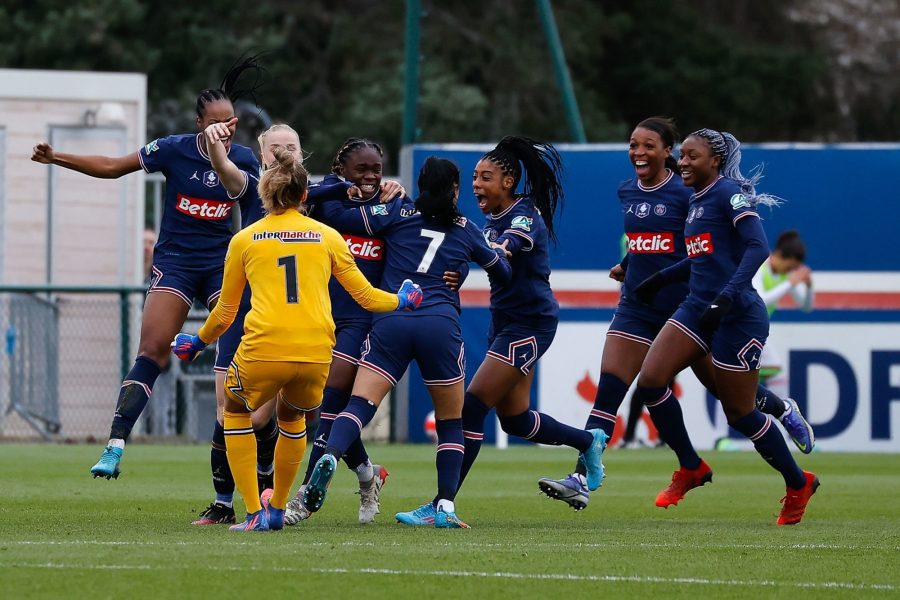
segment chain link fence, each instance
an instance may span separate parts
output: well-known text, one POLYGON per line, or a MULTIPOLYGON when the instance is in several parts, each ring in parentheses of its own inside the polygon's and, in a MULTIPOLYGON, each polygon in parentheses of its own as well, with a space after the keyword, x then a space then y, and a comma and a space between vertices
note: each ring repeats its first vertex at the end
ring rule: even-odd
MULTIPOLYGON (((107 438, 119 388, 135 357, 138 345, 145 287, 0 286, 0 331, 6 336, 0 363, 0 440, 40 439, 62 441, 102 441, 107 438)), ((211 347, 190 364, 173 359, 157 380, 149 403, 133 434, 173 440, 198 441, 211 439, 216 408, 213 367, 215 353, 211 347)), ((390 438, 390 406, 386 402, 366 431, 363 438, 385 441, 390 438)), ((196 331, 207 317, 207 310, 195 306, 190 312, 183 330, 196 331)))

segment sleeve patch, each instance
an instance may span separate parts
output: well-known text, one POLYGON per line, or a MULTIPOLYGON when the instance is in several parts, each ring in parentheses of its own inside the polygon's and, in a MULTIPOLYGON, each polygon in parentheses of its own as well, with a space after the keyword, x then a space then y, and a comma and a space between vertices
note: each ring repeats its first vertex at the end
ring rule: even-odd
POLYGON ((378 204, 370 207, 370 211, 373 216, 388 216, 388 206, 384 204, 378 204))
POLYGON ((525 216, 518 216, 512 219, 510 227, 512 229, 519 229, 527 232, 531 230, 531 227, 533 223, 533 219, 525 216))
POLYGON ((144 146, 144 152, 148 155, 153 152, 157 151, 159 148, 158 139, 157 139, 150 142, 144 146))
POLYGON ((738 210, 742 208, 751 208, 751 202, 742 194, 738 193, 733 195, 730 199, 730 203, 733 210, 738 210))

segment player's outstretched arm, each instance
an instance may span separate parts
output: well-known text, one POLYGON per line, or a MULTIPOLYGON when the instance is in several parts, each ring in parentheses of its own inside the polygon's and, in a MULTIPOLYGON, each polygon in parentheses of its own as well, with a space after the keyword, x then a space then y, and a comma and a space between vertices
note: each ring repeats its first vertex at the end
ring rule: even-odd
POLYGON ((404 308, 398 294, 389 293, 372 286, 359 269, 342 236, 332 229, 325 229, 325 240, 328 245, 332 260, 332 274, 342 286, 360 306, 371 312, 389 312, 400 308, 404 308))
POLYGON ((220 181, 225 188, 231 198, 237 198, 243 194, 248 184, 248 175, 230 160, 224 145, 224 141, 231 138, 238 119, 235 117, 224 123, 214 123, 208 126, 203 132, 206 140, 211 163, 218 176, 220 181))
POLYGON ((96 155, 80 155, 56 152, 48 142, 41 142, 34 146, 31 160, 42 164, 55 165, 70 169, 93 177, 111 179, 115 179, 127 174, 141 170, 141 164, 137 152, 121 157, 112 157, 96 155))
POLYGON ((247 280, 243 259, 243 253, 251 239, 246 229, 234 236, 229 245, 224 268, 222 288, 219 298, 204 324, 197 333, 202 342, 209 343, 219 338, 232 324, 238 311, 241 299, 247 280))

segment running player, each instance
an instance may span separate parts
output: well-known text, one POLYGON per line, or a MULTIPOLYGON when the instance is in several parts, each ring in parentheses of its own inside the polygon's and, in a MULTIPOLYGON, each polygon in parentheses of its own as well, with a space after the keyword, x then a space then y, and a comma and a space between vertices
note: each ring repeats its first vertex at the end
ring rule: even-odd
MULTIPOLYGON (((249 287, 244 290, 239 309, 233 324, 217 341, 214 369, 217 406, 217 416, 211 446, 211 468, 215 499, 191 524, 200 525, 234 523, 233 495, 235 484, 227 459, 223 423, 223 413, 225 402, 225 376, 244 331, 244 320, 251 307, 249 287)), ((231 136, 231 129, 237 122, 236 118, 227 123, 213 123, 204 130, 211 163, 226 190, 233 195, 239 194, 247 185, 255 198, 247 210, 241 210, 242 229, 265 216, 257 191, 258 175, 244 172, 228 158, 225 143, 231 136)), ((252 414, 254 432, 257 438, 258 482, 260 494, 273 487, 274 451, 278 435, 277 425, 273 415, 275 403, 266 403, 252 414)), ((274 164, 274 149, 284 148, 302 160, 299 136, 293 128, 285 124, 274 124, 257 138, 264 167, 274 164)))
MULTIPOLYGON (((382 180, 382 149, 377 143, 361 138, 350 138, 344 142, 333 160, 332 172, 319 184, 310 187, 311 216, 341 232, 361 271, 373 285, 380 286, 385 258, 385 242, 378 236, 364 232, 350 232, 330 220, 321 207, 327 206, 349 208, 375 206, 403 191, 397 183, 382 180), (352 185, 355 197, 348 196, 348 190, 352 185)), ((336 341, 333 360, 324 391, 318 428, 302 485, 288 505, 286 524, 293 526, 311 515, 303 503, 303 493, 312 473, 312 468, 325 451, 325 445, 335 418, 348 404, 357 370, 362 343, 371 328, 372 315, 360 308, 334 279, 329 285, 336 330, 336 341)), ((380 491, 388 474, 384 467, 371 462, 361 439, 356 439, 349 446, 343 459, 348 468, 356 473, 359 483, 360 506, 358 516, 360 523, 371 523, 379 511, 380 491)))
MULTIPOLYGON (((764 304, 752 286, 751 279, 767 255, 767 243, 757 212, 758 204, 775 204, 773 197, 755 194, 755 177, 746 180, 740 173, 740 143, 730 134, 702 128, 683 140, 678 164, 685 185, 693 188, 684 233, 688 258, 653 275, 648 280, 648 288, 658 288, 660 283, 689 278, 690 292, 654 340, 643 363, 638 380, 638 390, 647 405, 663 402, 672 395, 668 385, 676 374, 706 354, 711 354, 715 387, 729 424, 750 439, 761 456, 783 476, 787 488, 777 525, 800 523, 809 500, 819 485, 818 477, 800 469, 769 417, 755 407, 760 355, 768 334, 768 320, 764 304)), ((641 297, 643 282, 634 291, 641 297)))
MULTIPOLYGON (((91 470, 94 477, 117 478, 126 441, 149 399, 154 382, 170 359, 169 343, 182 326, 195 297, 212 310, 219 296, 225 252, 232 234, 230 215, 234 202, 240 201, 243 211, 251 212, 248 204, 254 197, 246 188, 237 196, 227 193, 210 163, 206 140, 202 132, 209 124, 230 122, 234 117, 233 101, 256 88, 238 88, 238 80, 243 73, 260 69, 254 56, 237 62, 226 74, 219 88, 203 90, 196 101, 196 122, 201 133, 169 136, 152 141, 136 152, 122 157, 92 156, 57 153, 48 143, 40 143, 33 148, 32 161, 65 167, 94 177, 115 179, 143 168, 147 172, 162 172, 166 178, 166 196, 159 238, 154 251, 153 277, 145 304, 137 359, 122 383, 118 396, 108 444, 91 470)), ((258 162, 249 148, 233 144, 230 138, 224 142, 231 160, 248 175, 259 172, 258 162)))
POLYGON ((313 512, 320 509, 339 458, 374 415, 382 400, 396 384, 412 360, 416 360, 434 404, 438 442, 436 460, 439 489, 434 503, 435 517, 431 524, 440 528, 468 528, 456 515, 454 503, 463 456, 462 412, 465 374, 463 342, 459 322, 460 308, 458 292, 447 287, 443 280, 444 273, 472 260, 486 270, 494 283, 501 285, 510 279, 510 268, 503 251, 489 248, 479 229, 458 211, 459 170, 451 161, 430 156, 422 166, 418 179, 419 195, 414 204, 401 200, 355 209, 344 209, 337 202, 325 203, 322 208, 327 220, 337 224, 342 230, 382 236, 390 249, 387 255, 382 287, 388 288, 407 277, 415 276, 427 297, 414 314, 375 315, 371 331, 365 340, 351 399, 345 409, 336 418, 326 443, 326 451, 315 465, 304 495, 304 505, 313 512))
MULTIPOLYGON (((671 120, 663 117, 651 117, 638 124, 631 135, 628 152, 636 177, 621 184, 617 192, 622 207, 627 243, 627 253, 621 262, 610 270, 610 277, 624 283, 620 301, 606 337, 596 398, 585 428, 600 427, 611 437, 616 423, 616 415, 628 389, 636 377, 654 339, 688 293, 687 281, 677 281, 660 288, 650 303, 644 303, 635 295, 635 288, 654 274, 685 259, 687 255, 683 239, 691 192, 682 182, 673 153, 678 134, 671 120)), ((659 402, 646 405, 663 440, 672 448, 679 460, 679 469, 673 474, 672 483, 656 497, 656 505, 662 507, 677 504, 690 489, 712 480, 712 471, 696 452, 687 433, 679 401, 672 393, 659 402)), ((542 478, 538 488, 552 498, 562 500, 577 510, 585 508, 589 501, 584 465, 577 464, 574 473, 562 480, 542 478)), ((715 394, 715 381, 709 356, 704 356, 690 365, 698 378, 715 394)), ((783 402, 760 386, 757 394, 773 405, 783 402)), ((641 395, 635 393, 640 407, 641 395)), ((797 410, 793 416, 803 419, 797 410)))
POLYGON ((262 173, 258 189, 268 216, 235 235, 228 249, 221 298, 197 335, 178 334, 172 349, 182 360, 191 360, 231 325, 238 310, 245 283, 252 288, 251 309, 245 320, 245 332, 227 373, 224 421, 228 460, 248 512, 245 522, 230 527, 240 531, 282 529, 286 502, 306 447, 305 414, 320 404, 334 342, 334 327, 326 285, 332 273, 362 307, 381 312, 414 308, 422 301, 422 291, 408 280, 401 283, 399 293, 392 294, 374 288, 360 272, 339 233, 302 214, 307 190, 307 173, 297 155, 281 147, 275 151, 276 164, 262 173), (256 472, 256 447, 250 413, 277 395, 278 436, 274 459, 274 490, 264 510, 258 495, 256 472))
MULTIPOLYGON (((495 407, 504 432, 536 443, 571 446, 579 451, 587 467, 587 483, 591 490, 598 489, 603 479, 602 453, 608 436, 600 429, 586 431, 561 424, 548 415, 530 409, 530 391, 534 376, 533 365, 546 352, 555 335, 558 322, 558 305, 549 286, 549 240, 555 239, 553 217, 563 198, 561 183, 561 160, 554 146, 522 137, 508 135, 478 161, 473 177, 473 190, 480 209, 488 217, 482 233, 489 242, 506 250, 511 255, 512 279, 508 286, 491 281, 491 322, 488 353, 465 392, 463 419, 465 453, 460 478, 460 486, 477 456, 482 443, 485 417, 495 407), (524 177, 524 194, 516 195, 516 189, 524 177)), ((410 525, 428 525, 435 517, 435 505, 426 503, 417 509, 396 514, 397 520, 410 525)))

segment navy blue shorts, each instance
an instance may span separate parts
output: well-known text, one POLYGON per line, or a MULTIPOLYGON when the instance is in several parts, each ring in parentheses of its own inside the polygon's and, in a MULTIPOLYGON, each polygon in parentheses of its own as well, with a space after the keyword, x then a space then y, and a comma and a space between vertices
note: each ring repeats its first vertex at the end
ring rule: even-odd
POLYGON ((711 353, 714 365, 719 368, 731 371, 744 371, 757 370, 760 365, 760 356, 768 336, 769 326, 768 314, 762 301, 749 303, 744 306, 738 306, 725 316, 714 333, 703 332, 699 326, 699 320, 707 305, 689 299, 685 300, 668 321, 696 342, 705 353, 711 353))
POLYGON ((244 324, 245 318, 251 307, 250 296, 250 288, 246 285, 238 311, 232 324, 226 331, 217 341, 216 346, 216 356, 214 366, 214 372, 221 373, 226 373, 230 365, 244 333, 244 324))
POLYGON ((188 306, 192 306, 195 298, 203 302, 207 308, 219 297, 221 291, 223 276, 224 262, 204 267, 187 267, 170 262, 158 261, 152 265, 152 275, 150 287, 147 293, 162 292, 173 294, 182 299, 188 306))
POLYGON ((666 322, 666 318, 648 314, 643 316, 636 311, 630 311, 617 310, 609 327, 607 335, 619 337, 650 346, 666 322))
POLYGON ((355 320, 336 322, 335 335, 335 345, 332 353, 334 359, 341 359, 354 365, 358 365, 363 343, 372 327, 372 322, 370 318, 363 320, 355 320))
POLYGON ((488 336, 488 356, 517 368, 527 375, 533 365, 549 348, 555 336, 557 328, 555 322, 539 327, 531 327, 515 322, 498 324, 492 320, 488 336))
POLYGON ((465 380, 464 344, 458 320, 442 315, 419 314, 414 316, 396 315, 376 319, 364 343, 359 365, 371 369, 395 385, 403 375, 412 359, 416 361, 426 385, 451 385, 465 380))

